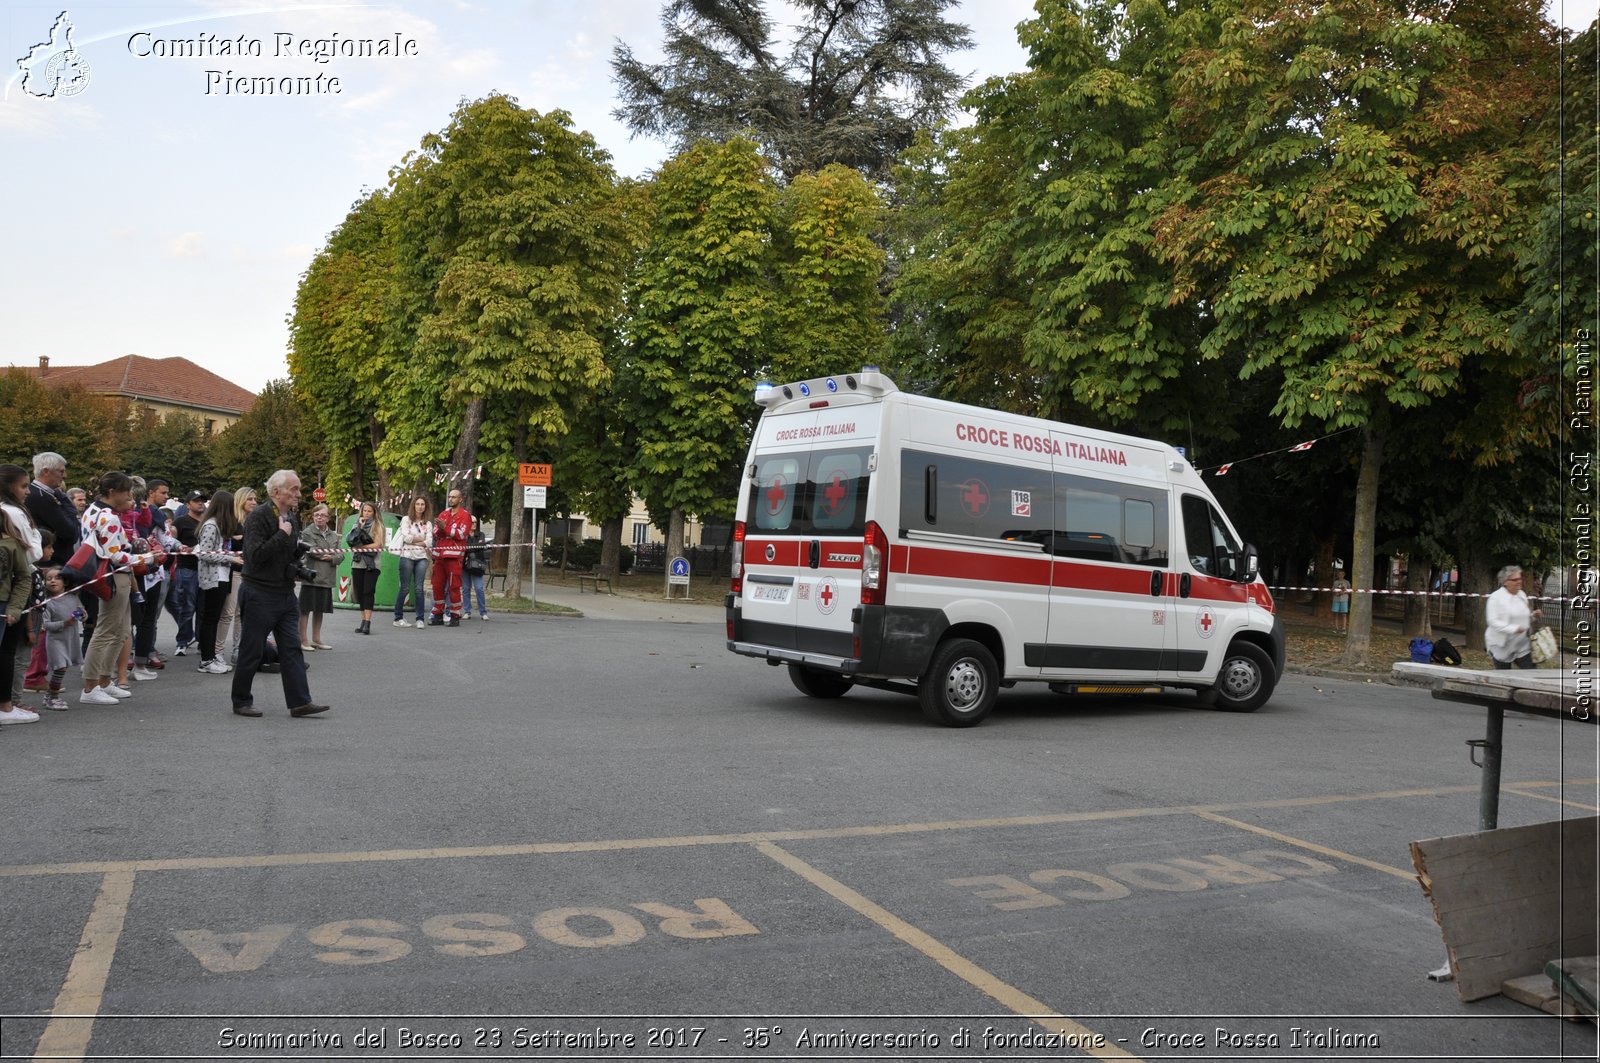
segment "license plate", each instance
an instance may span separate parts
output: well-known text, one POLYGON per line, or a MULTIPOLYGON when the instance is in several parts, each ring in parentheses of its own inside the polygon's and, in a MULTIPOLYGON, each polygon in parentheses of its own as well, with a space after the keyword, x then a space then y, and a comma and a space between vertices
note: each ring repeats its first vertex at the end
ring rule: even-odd
POLYGON ((765 584, 755 584, 752 588, 751 599, 758 601, 768 601, 782 604, 788 602, 791 588, 787 586, 780 586, 765 584))

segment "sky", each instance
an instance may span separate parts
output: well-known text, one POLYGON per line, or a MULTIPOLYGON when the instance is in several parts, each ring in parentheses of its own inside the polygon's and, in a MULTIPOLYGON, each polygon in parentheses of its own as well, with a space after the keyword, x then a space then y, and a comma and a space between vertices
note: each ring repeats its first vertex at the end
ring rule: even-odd
MULTIPOLYGON (((254 392, 287 373, 287 323, 300 275, 364 190, 384 186, 388 172, 425 134, 443 129, 459 102, 500 91, 541 112, 562 108, 610 154, 620 175, 643 176, 667 157, 667 144, 631 135, 611 114, 617 106, 609 59, 619 40, 648 62, 660 58, 659 0, 522 0, 399 0, 361 4, 189 0, 74 3, 65 10, 78 60, 53 96, 34 96, 64 46, 63 5, 8 0, 0 6, 0 143, 5 195, 0 283, 0 365, 87 365, 123 356, 184 357, 254 392), (237 78, 318 79, 321 91, 265 96, 240 93, 237 78), (353 40, 387 41, 399 55, 318 55, 319 49, 353 40), (241 43, 260 55, 223 53, 241 43), (26 84, 18 61, 36 73, 26 84)), ((1025 68, 1014 27, 1032 15, 1032 0, 965 0, 950 16, 972 28, 975 47, 947 60, 976 83, 1025 68)), ((1595 17, 1595 3, 1555 0, 1550 9, 1557 21, 1579 30, 1595 17)), ((786 6, 772 1, 768 8, 781 23, 793 21, 786 6)))

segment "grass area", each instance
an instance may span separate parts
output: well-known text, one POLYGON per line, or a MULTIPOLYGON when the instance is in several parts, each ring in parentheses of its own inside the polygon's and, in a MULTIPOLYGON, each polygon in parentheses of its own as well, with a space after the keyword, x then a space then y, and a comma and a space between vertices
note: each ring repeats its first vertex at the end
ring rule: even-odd
MULTIPOLYGON (((664 598, 666 593, 666 575, 660 572, 630 572, 613 581, 613 589, 617 594, 640 599, 658 601, 664 598)), ((728 577, 724 575, 709 576, 693 575, 688 588, 688 599, 704 603, 720 604, 728 589, 728 577)), ((561 573, 555 567, 542 567, 539 573, 540 586, 554 585, 577 589, 577 581, 570 576, 563 582, 561 573)), ((682 596, 685 588, 675 587, 675 596, 682 596)))
POLYGON ((525 597, 510 599, 497 595, 490 595, 488 600, 491 611, 518 614, 559 616, 563 615, 572 616, 581 615, 579 611, 566 606, 544 601, 533 602, 525 597))

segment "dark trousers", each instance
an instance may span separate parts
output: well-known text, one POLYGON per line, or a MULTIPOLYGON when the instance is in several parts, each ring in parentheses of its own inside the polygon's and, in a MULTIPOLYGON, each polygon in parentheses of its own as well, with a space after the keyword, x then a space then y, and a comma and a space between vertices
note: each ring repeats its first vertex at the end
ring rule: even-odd
POLYGON ((223 607, 232 588, 231 582, 221 582, 214 588, 200 590, 199 621, 197 628, 197 640, 202 662, 212 660, 218 656, 215 645, 218 628, 223 607))
POLYGON ((235 708, 253 705, 252 682, 262 662, 268 635, 272 635, 276 643, 282 686, 287 707, 293 708, 310 703, 311 699, 299 632, 299 609, 297 599, 292 587, 277 592, 243 582, 238 590, 237 603, 241 624, 241 634, 238 659, 232 682, 232 701, 235 708))
POLYGON ((165 583, 164 579, 143 591, 143 601, 132 604, 132 621, 134 629, 134 659, 141 664, 147 660, 155 645, 165 583))
POLYGON ((1496 670, 1508 670, 1513 668, 1524 669, 1535 669, 1536 665, 1530 652, 1509 663, 1500 661, 1491 655, 1491 660, 1496 670))
POLYGON ((12 697, 15 675, 16 654, 19 646, 23 643, 27 619, 25 615, 13 624, 6 624, 3 636, 0 636, 0 701, 10 702, 12 697))
POLYGON ((360 610, 370 612, 374 609, 375 592, 380 573, 378 569, 352 568, 353 583, 356 601, 360 610))

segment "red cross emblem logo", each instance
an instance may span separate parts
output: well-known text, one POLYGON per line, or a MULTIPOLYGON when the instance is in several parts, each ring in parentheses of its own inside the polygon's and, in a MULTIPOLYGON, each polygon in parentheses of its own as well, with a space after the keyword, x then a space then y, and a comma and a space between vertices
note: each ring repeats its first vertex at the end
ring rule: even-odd
POLYGON ((986 512, 991 498, 985 485, 980 481, 975 479, 968 481, 962 485, 961 502, 970 515, 974 517, 982 517, 986 512))
POLYGON ((839 594, 837 582, 831 576, 821 581, 816 596, 816 600, 819 611, 826 615, 832 613, 838 605, 839 594))
POLYGON ((774 475, 765 496, 767 503, 767 514, 775 516, 783 510, 787 496, 786 484, 784 478, 780 475, 774 475))
POLYGON ((824 489, 823 494, 825 508, 830 515, 837 515, 847 492, 842 475, 836 472, 833 476, 831 483, 824 489))
POLYGON ((1208 639, 1214 634, 1216 623, 1213 613, 1208 609, 1202 609, 1196 616, 1196 627, 1201 638, 1208 639))

